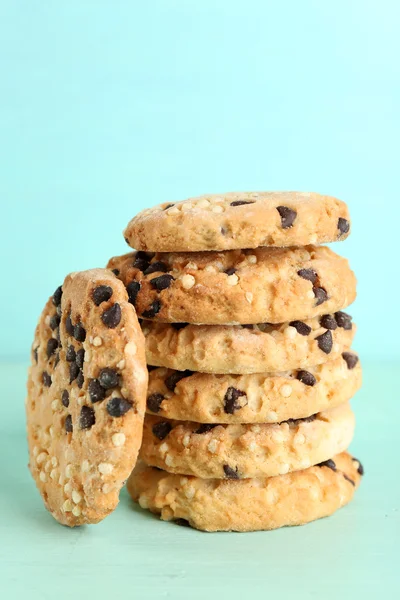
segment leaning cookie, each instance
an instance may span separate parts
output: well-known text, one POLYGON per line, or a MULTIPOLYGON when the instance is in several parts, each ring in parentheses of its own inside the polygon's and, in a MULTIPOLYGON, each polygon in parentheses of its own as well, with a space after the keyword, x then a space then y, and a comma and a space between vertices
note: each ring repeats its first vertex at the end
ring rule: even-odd
POLYGON ((157 467, 172 473, 196 476, 204 479, 213 478, 243 479, 247 478, 270 477, 300 470, 324 461, 348 448, 354 435, 355 419, 348 403, 333 409, 316 414, 304 419, 290 420, 281 423, 249 425, 236 424, 226 425, 201 424, 190 422, 172 421, 149 415, 145 417, 143 441, 139 456, 147 465, 157 467))
POLYGON ((117 505, 120 490, 135 464, 142 437, 147 381, 143 336, 133 308, 129 303, 124 286, 109 270, 96 269, 69 275, 46 304, 35 332, 26 406, 30 469, 47 508, 61 524, 72 526, 98 522, 109 514, 117 505))
POLYGON ((160 416, 183 421, 187 420, 202 423, 274 423, 290 419, 299 419, 347 402, 361 386, 362 372, 358 356, 352 352, 345 352, 338 357, 323 364, 308 368, 280 373, 256 373, 243 375, 195 373, 190 371, 173 371, 162 368, 150 369, 147 402, 147 411, 160 416))
POLYGON ((146 320, 142 322, 142 330, 146 339, 146 357, 149 365, 165 367, 182 371, 187 370, 209 373, 233 373, 237 374, 269 372, 305 368, 309 365, 317 365, 336 357, 350 348, 356 329, 350 316, 342 311, 332 315, 326 315, 306 321, 298 320, 276 325, 268 324, 226 326, 222 325, 191 325, 187 323, 178 323, 166 324, 146 320))
POLYGON ((285 526, 301 525, 332 514, 352 500, 354 493, 360 482, 363 468, 360 462, 344 452, 321 464, 307 469, 270 478, 237 480, 202 479, 170 474, 164 471, 140 464, 134 471, 128 481, 128 490, 134 500, 139 502, 140 506, 160 515, 162 520, 173 521, 206 531, 246 531, 269 530, 285 526))
POLYGON ((197 324, 226 324, 281 323, 296 320, 310 319, 328 313, 333 313, 347 307, 356 297, 356 279, 346 260, 326 247, 309 246, 302 248, 260 248, 253 250, 235 250, 223 252, 204 252, 149 255, 143 252, 133 253, 111 259, 108 265, 126 285, 130 299, 140 317, 163 322, 187 322, 197 324))
POLYGON ((124 232, 125 239, 130 246, 139 250, 166 252, 216 250, 225 250, 266 246, 302 246, 312 243, 318 244, 346 239, 350 231, 350 219, 348 209, 345 203, 335 198, 314 193, 296 192, 238 192, 218 195, 206 195, 179 202, 161 204, 153 208, 145 210, 132 219, 124 232))

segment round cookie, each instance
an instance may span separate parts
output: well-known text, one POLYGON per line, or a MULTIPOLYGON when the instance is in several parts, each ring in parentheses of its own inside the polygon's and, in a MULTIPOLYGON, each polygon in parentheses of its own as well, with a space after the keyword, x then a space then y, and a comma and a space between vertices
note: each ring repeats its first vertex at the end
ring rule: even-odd
POLYGON ((142 321, 142 330, 146 339, 146 357, 148 365, 165 367, 182 371, 187 370, 209 373, 233 373, 238 374, 272 372, 303 368, 309 365, 317 365, 338 356, 344 351, 350 348, 356 330, 349 315, 338 311, 335 315, 326 315, 306 321, 293 321, 277 325, 267 324, 226 326, 222 325, 191 325, 187 323, 168 324, 149 321, 142 321))
POLYGON ((118 504, 119 492, 135 464, 142 437, 147 381, 143 335, 124 286, 109 270, 96 269, 69 275, 46 304, 36 329, 32 352, 32 361, 28 381, 28 394, 26 406, 30 469, 47 508, 61 524, 72 526, 98 522, 109 514, 118 504))
POLYGON ((271 477, 306 468, 324 461, 348 448, 354 435, 355 419, 348 403, 333 409, 316 414, 304 419, 290 420, 281 423, 248 425, 243 424, 216 425, 166 420, 155 416, 147 415, 144 424, 143 441, 139 456, 147 465, 160 468, 172 473, 196 476, 204 479, 213 478, 243 479, 248 478, 271 477))
POLYGON ((360 482, 363 471, 361 463, 345 452, 335 456, 321 465, 310 467, 304 470, 264 479, 227 480, 205 479, 170 474, 164 471, 146 466, 142 464, 138 465, 128 480, 128 490, 133 499, 139 503, 141 507, 161 515, 161 519, 168 521, 174 520, 180 524, 186 524, 203 531, 246 531, 269 530, 285 526, 301 525, 332 514, 351 500, 360 482))
POLYGON ((308 246, 303 248, 260 248, 253 250, 235 250, 223 252, 179 253, 149 255, 143 252, 133 253, 111 259, 108 265, 119 277, 127 287, 130 300, 134 305, 139 316, 163 322, 206 324, 234 324, 281 323, 294 320, 303 320, 338 311, 346 307, 356 298, 356 280, 347 260, 339 256, 327 247, 308 246))
POLYGON ((195 373, 188 371, 173 371, 162 368, 151 369, 149 376, 149 385, 147 395, 147 412, 172 419, 202 423, 274 423, 292 419, 304 418, 321 411, 338 406, 349 400, 361 386, 362 373, 358 356, 351 352, 346 352, 338 357, 323 364, 308 368, 280 373, 259 373, 242 375, 195 373))
POLYGON ((348 208, 345 203, 333 197, 308 192, 237 192, 218 195, 207 195, 173 203, 164 203, 140 213, 130 221, 124 233, 127 242, 132 248, 161 252, 223 250, 246 248, 256 248, 262 246, 303 246, 311 243, 318 244, 346 239, 350 232, 350 220, 348 208))

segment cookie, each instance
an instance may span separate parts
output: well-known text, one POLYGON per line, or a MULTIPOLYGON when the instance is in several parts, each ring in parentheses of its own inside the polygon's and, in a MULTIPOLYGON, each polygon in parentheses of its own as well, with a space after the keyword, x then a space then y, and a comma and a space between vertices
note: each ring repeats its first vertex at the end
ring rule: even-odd
POLYGON ((307 469, 270 478, 237 480, 205 479, 170 474, 164 471, 139 464, 128 480, 128 490, 133 499, 139 503, 141 507, 161 515, 161 519, 168 521, 174 520, 180 524, 185 524, 204 531, 244 531, 270 530, 285 526, 301 525, 332 514, 351 500, 360 482, 363 471, 361 463, 344 452, 321 464, 307 469))
POLYGON ((279 373, 263 373, 242 375, 195 373, 188 371, 174 371, 163 368, 152 369, 149 374, 149 385, 147 395, 147 411, 165 418, 202 423, 274 423, 290 419, 299 419, 347 402, 361 386, 362 373, 358 356, 352 352, 348 352, 319 366, 279 373))
POLYGON ((47 508, 60 523, 71 526, 98 522, 109 514, 118 504, 119 491, 135 464, 142 437, 147 381, 143 335, 123 284, 109 271, 96 269, 69 275, 46 304, 36 329, 32 352, 32 361, 28 381, 28 395, 26 404, 30 470, 47 508))
POLYGON ((262 246, 302 246, 310 244, 318 244, 346 239, 350 232, 350 219, 348 209, 345 203, 335 198, 314 193, 294 192, 236 192, 219 195, 207 195, 189 199, 181 202, 165 203, 144 211, 131 220, 124 232, 125 239, 130 246, 137 249, 161 252, 221 250, 248 248, 256 248, 262 246))
POLYGON ((306 468, 326 460, 332 456, 346 450, 350 444, 354 434, 355 420, 348 402, 336 408, 313 415, 304 419, 291 419, 282 423, 249 425, 235 424, 224 425, 202 424, 186 421, 172 421, 149 415, 145 417, 143 441, 139 456, 147 465, 157 467, 172 473, 196 476, 204 479, 215 478, 239 479, 265 477, 271 477, 306 468))
POLYGON ((165 367, 182 371, 189 370, 210 373, 234 373, 239 374, 268 372, 305 368, 309 365, 317 365, 338 356, 344 351, 350 348, 356 329, 350 316, 342 312, 331 315, 326 315, 306 321, 298 320, 276 325, 268 324, 226 326, 222 325, 191 325, 187 323, 166 324, 149 321, 142 321, 142 330, 146 339, 146 357, 149 365, 165 367))
POLYGON ((108 266, 116 272, 127 288, 130 300, 134 305, 139 316, 163 322, 206 324, 236 324, 279 323, 308 319, 342 310, 354 300, 356 295, 356 280, 345 259, 337 255, 327 247, 308 246, 304 248, 259 248, 255 250, 235 250, 217 253, 213 252, 149 255, 142 252, 132 253, 111 259, 108 266))

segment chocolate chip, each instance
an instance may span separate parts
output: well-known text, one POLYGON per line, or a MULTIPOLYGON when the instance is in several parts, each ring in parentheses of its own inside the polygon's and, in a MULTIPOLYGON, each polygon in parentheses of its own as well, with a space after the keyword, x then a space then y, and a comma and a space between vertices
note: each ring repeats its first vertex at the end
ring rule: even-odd
POLYGON ((152 287, 158 291, 161 291, 170 287, 171 283, 174 281, 174 277, 172 275, 168 274, 164 274, 164 275, 159 276, 150 280, 152 287))
POLYGON ((81 429, 90 429, 95 423, 95 414, 94 409, 88 406, 82 406, 80 414, 79 424, 81 429))
POLYGON ((241 327, 245 329, 250 329, 250 330, 254 329, 254 325, 252 324, 242 324, 241 327))
POLYGON ((55 356, 54 365, 55 368, 59 363, 60 361, 60 355, 58 351, 55 356))
POLYGON ((348 233, 350 229, 350 224, 348 220, 343 218, 339 218, 338 221, 338 228, 340 232, 339 235, 340 238, 341 236, 342 235, 348 233))
POLYGON ((42 381, 45 387, 50 387, 52 383, 52 379, 50 375, 49 375, 47 371, 43 371, 42 376, 42 381))
POLYGON ((178 382, 185 378, 190 377, 193 373, 193 371, 187 370, 183 371, 175 371, 169 376, 165 379, 165 384, 168 390, 174 392, 176 386, 178 382))
POLYGON ((346 363, 349 370, 350 370, 354 369, 357 364, 359 360, 358 356, 352 353, 348 352, 345 352, 341 354, 346 363))
POLYGON ((38 352, 39 346, 37 347, 33 350, 33 354, 35 362, 38 363, 38 352))
POLYGON ((69 394, 68 390, 64 390, 62 393, 62 397, 61 400, 64 407, 68 407, 69 405, 69 394))
POLYGON ((188 326, 188 323, 171 323, 171 326, 176 330, 180 330, 188 326))
POLYGON ((303 383, 304 385, 311 386, 311 387, 315 385, 317 381, 313 374, 305 370, 299 370, 297 374, 297 379, 303 383))
POLYGON ((352 317, 348 314, 342 311, 339 311, 335 313, 335 317, 337 324, 339 327, 344 329, 345 330, 352 330, 352 317))
POLYGON ((60 316, 56 314, 52 316, 50 320, 50 327, 53 331, 59 326, 60 322, 60 316))
POLYGON ((129 245, 129 239, 126 237, 124 237, 125 242, 129 245))
POLYGON ((112 271, 115 276, 119 276, 120 272, 120 270, 115 268, 116 269, 112 269, 112 271))
POLYGON ((322 462, 316 465, 316 466, 321 467, 327 467, 334 471, 337 471, 336 464, 332 459, 328 459, 328 460, 322 462))
POLYGON ((160 261, 156 261, 148 266, 146 270, 144 271, 144 275, 148 275, 153 273, 156 272, 162 272, 166 273, 168 270, 168 266, 164 263, 160 261))
POLYGON ((155 300, 150 306, 148 309, 142 312, 142 317, 147 318, 152 318, 158 314, 160 312, 161 308, 161 303, 159 300, 155 300))
POLYGON ((161 409, 161 404, 165 398, 162 394, 158 393, 155 393, 150 395, 147 399, 147 407, 151 412, 158 413, 161 409))
POLYGON ((95 288, 92 292, 92 298, 96 306, 98 306, 102 303, 108 301, 112 297, 113 293, 113 289, 109 286, 104 285, 100 285, 95 288))
POLYGON ((80 389, 83 387, 84 381, 84 375, 82 369, 80 369, 77 378, 77 384, 80 389))
POLYGON ((68 334, 68 335, 73 336, 74 334, 74 327, 72 323, 71 317, 71 313, 69 313, 66 318, 65 325, 66 330, 68 334))
POLYGON ((217 424, 201 424, 199 428, 193 433, 198 434, 203 434, 208 432, 218 426, 217 424))
POLYGON ((167 204, 163 209, 164 211, 174 206, 174 204, 167 204))
POLYGON ((234 469, 228 465, 224 463, 223 468, 224 472, 226 477, 230 479, 238 479, 240 478, 238 472, 238 467, 237 467, 234 469))
POLYGON ((331 330, 336 330, 338 326, 338 325, 334 316, 329 314, 325 315, 320 318, 320 325, 326 329, 331 330))
POLYGON ((149 267, 149 262, 147 259, 136 256, 134 261, 133 263, 133 267, 143 272, 149 267))
POLYGON ((188 520, 181 518, 177 518, 179 519, 175 519, 174 522, 176 525, 184 527, 188 527, 190 528, 191 526, 188 520))
POLYGON ((155 424, 152 429, 154 436, 161 440, 165 439, 172 429, 172 427, 170 423, 165 421, 162 421, 155 424))
POLYGON ((255 201, 247 200, 238 200, 230 203, 230 206, 238 206, 251 204, 255 203, 255 201))
POLYGON ((318 276, 316 272, 312 269, 300 269, 297 273, 300 277, 306 280, 310 281, 314 284, 316 281, 318 276))
POLYGON ((56 351, 58 347, 58 342, 56 339, 52 338, 50 338, 47 343, 46 354, 47 352, 47 358, 49 359, 56 351))
POLYGON ((62 290, 62 286, 59 286, 55 291, 52 298, 53 303, 56 307, 60 305, 63 291, 62 290))
POLYGON ((85 353, 84 349, 82 347, 76 354, 76 360, 75 358, 77 365, 81 368, 83 368, 85 353))
POLYGON ((94 403, 104 400, 104 399, 106 395, 106 390, 101 386, 99 381, 97 380, 99 379, 92 379, 89 383, 88 389, 90 398, 93 404, 94 403))
POLYGON ((317 417, 316 413, 307 417, 302 418, 294 419, 291 418, 278 424, 281 425, 282 423, 286 423, 290 425, 296 425, 300 423, 308 423, 313 422, 317 417))
POLYGON ((247 404, 247 396, 244 392, 233 387, 228 387, 224 397, 224 412, 227 414, 234 414, 235 411, 240 409, 247 404), (245 403, 242 405, 237 402, 239 398, 245 396, 245 403))
POLYGON ((329 297, 325 288, 321 287, 313 287, 314 297, 315 295, 316 300, 317 300, 315 305, 318 306, 325 302, 329 299, 329 297))
POLYGON ((355 487, 355 482, 349 477, 344 473, 342 473, 345 480, 346 480, 350 483, 355 487))
POLYGON ((320 335, 315 338, 317 342, 319 347, 324 353, 328 354, 331 352, 333 345, 333 341, 332 334, 330 330, 327 330, 327 331, 320 335))
POLYGON ((77 323, 74 327, 73 335, 76 340, 82 342, 84 342, 86 338, 86 331, 82 325, 81 323, 77 323))
POLYGON ((225 227, 221 227, 220 230, 220 231, 222 235, 226 235, 227 233, 227 229, 225 227))
POLYGON ((122 314, 121 308, 119 304, 120 303, 116 303, 108 309, 104 311, 101 317, 102 321, 108 328, 113 329, 117 327, 121 320, 122 314))
POLYGON ((297 212, 294 210, 284 206, 278 206, 277 209, 280 215, 282 228, 285 229, 292 227, 297 216, 297 212))
POLYGON ((223 272, 229 276, 232 275, 236 272, 236 269, 232 267, 228 269, 223 272))
POLYGON ((76 362, 71 362, 69 372, 70 377, 69 382, 70 384, 78 377, 80 370, 76 362))
POLYGON ((147 369, 149 373, 150 372, 154 370, 160 368, 157 366, 147 365, 147 369))
POLYGON ((361 462, 357 459, 353 457, 352 459, 353 461, 358 463, 359 466, 358 467, 357 471, 359 475, 363 476, 365 471, 364 472, 364 468, 361 462))
POLYGON ((140 283, 136 281, 132 281, 126 287, 128 295, 128 299, 131 304, 135 305, 138 293, 139 293, 141 287, 140 283))
POLYGON ((66 360, 69 362, 74 362, 76 359, 76 353, 73 345, 69 345, 66 354, 66 360))
POLYGON ((302 336, 307 336, 311 333, 312 329, 312 328, 305 323, 301 321, 296 320, 289 323, 289 325, 295 328, 299 334, 304 335, 302 336))
POLYGON ((65 430, 67 433, 71 433, 73 432, 72 417, 71 415, 67 415, 65 419, 65 424, 64 422, 65 430))
POLYGON ((118 386, 119 382, 119 377, 118 373, 114 369, 108 368, 103 368, 100 372, 98 379, 101 386, 105 389, 111 389, 118 386))
POLYGON ((132 404, 124 398, 114 397, 108 401, 107 406, 107 411, 111 417, 121 417, 125 414, 132 408, 132 404))

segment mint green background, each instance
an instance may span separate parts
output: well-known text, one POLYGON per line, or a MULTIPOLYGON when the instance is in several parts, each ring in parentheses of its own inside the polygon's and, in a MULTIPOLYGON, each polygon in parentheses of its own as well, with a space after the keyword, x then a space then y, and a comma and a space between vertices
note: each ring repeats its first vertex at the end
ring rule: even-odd
POLYGON ((358 347, 366 358, 399 358, 399 343, 383 316, 395 309, 399 290, 397 262, 400 203, 398 199, 400 78, 399 5, 396 0, 297 1, 173 0, 134 1, 72 0, 66 2, 3 0, 0 4, 0 122, 1 134, 0 175, 2 280, 5 291, 0 295, 2 322, 0 357, 25 360, 36 320, 46 299, 68 271, 104 265, 110 256, 126 251, 121 232, 130 217, 146 205, 208 192, 250 189, 309 189, 339 196, 349 203, 355 226, 351 239, 334 247, 348 257, 359 278, 359 300, 352 311, 359 325, 358 347))
POLYGON ((40 599, 135 598, 298 598, 394 598, 399 596, 398 551, 400 490, 397 472, 399 410, 397 308, 400 288, 398 263, 400 99, 399 3, 395 0, 281 0, 151 0, 70 0, 66 2, 1 0, 0 8, 0 249, 2 258, 0 364, 2 415, 0 423, 0 597, 40 599), (126 251, 121 229, 138 210, 152 204, 203 193, 247 189, 300 189, 336 195, 349 203, 354 223, 352 238, 334 248, 348 257, 359 279, 359 298, 351 310, 359 327, 356 345, 364 360, 366 383, 353 404, 359 422, 352 450, 365 464, 367 474, 354 502, 331 518, 300 528, 253 534, 204 534, 163 523, 132 506, 124 493, 118 510, 101 525, 70 531, 57 525, 47 514, 27 472, 23 406, 26 363, 35 323, 45 301, 68 271, 104 265, 109 256, 126 251))

